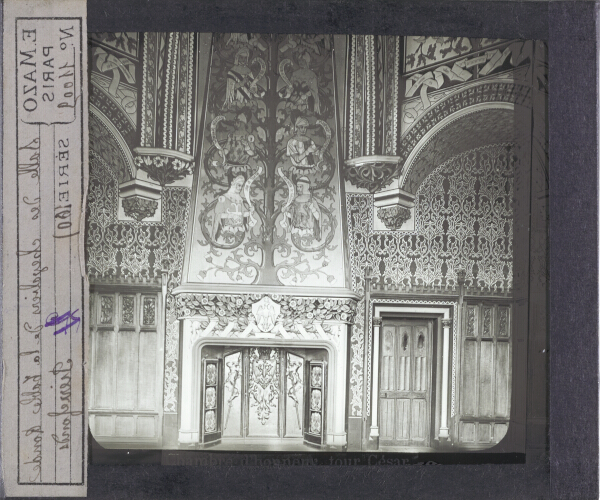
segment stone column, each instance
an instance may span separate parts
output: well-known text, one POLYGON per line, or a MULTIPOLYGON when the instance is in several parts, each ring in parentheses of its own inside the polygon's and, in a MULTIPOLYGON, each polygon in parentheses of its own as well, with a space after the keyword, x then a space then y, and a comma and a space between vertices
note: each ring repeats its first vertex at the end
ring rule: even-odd
POLYGON ((441 415, 439 435, 440 441, 449 439, 448 414, 448 397, 449 375, 450 340, 452 333, 452 319, 446 318, 442 319, 443 335, 442 371, 442 384, 441 407, 441 415))

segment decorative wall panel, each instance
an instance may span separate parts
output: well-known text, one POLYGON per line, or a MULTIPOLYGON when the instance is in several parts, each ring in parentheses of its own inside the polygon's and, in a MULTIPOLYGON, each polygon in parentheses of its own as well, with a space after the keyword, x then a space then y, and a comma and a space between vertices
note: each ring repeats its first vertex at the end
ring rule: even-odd
POLYGON ((189 254, 186 258, 187 272, 184 282, 203 284, 256 284, 282 286, 345 286, 344 239, 342 232, 334 93, 332 40, 331 36, 218 34, 213 36, 213 49, 204 128, 202 132, 203 146, 189 254))
POLYGON ((112 101, 131 123, 133 129, 135 129, 137 118, 137 101, 136 72, 139 65, 139 34, 131 32, 122 32, 118 33, 97 33, 89 35, 92 48, 92 69, 90 77, 91 82, 97 89, 94 93, 94 98, 104 98, 112 101))
POLYGON ((518 140, 518 131, 514 124, 515 116, 514 110, 504 109, 485 109, 464 114, 447 125, 430 139, 416 154, 408 169, 403 173, 401 181, 402 188, 412 193, 416 191, 427 176, 438 166, 459 154, 480 147, 493 144, 512 143, 518 140), (471 132, 467 135, 463 134, 465 129, 471 132))
POLYGON ((115 129, 109 130, 96 113, 92 110, 89 114, 89 145, 90 149, 98 154, 108 165, 112 167, 119 182, 124 182, 131 179, 132 175, 131 168, 133 166, 127 164, 126 155, 126 151, 119 143, 116 137, 117 133, 115 129))
MULTIPOLYGON (((521 106, 531 107, 531 86, 526 82, 518 82, 509 79, 502 81, 486 81, 478 84, 468 85, 458 88, 453 92, 431 106, 425 114, 409 126, 403 134, 398 149, 399 160, 400 164, 404 164, 419 142, 433 127, 451 115, 460 111, 470 106, 488 103, 508 103, 521 106)), ((406 179, 406 173, 403 173, 403 178, 406 179)))
POLYGON ((516 159, 513 145, 493 145, 473 150, 459 155, 440 166, 426 178, 417 190, 416 207, 416 234, 372 230, 372 212, 364 209, 371 199, 371 195, 348 195, 348 208, 353 237, 352 253, 354 266, 353 285, 357 287, 367 265, 387 283, 409 285, 413 283, 427 287, 457 287, 456 271, 460 268, 467 270, 466 285, 503 290, 512 286, 512 207, 514 166, 516 159))
POLYGON ((319 338, 330 339, 337 346, 338 340, 332 327, 332 323, 353 323, 355 312, 355 300, 312 297, 306 298, 275 294, 264 295, 258 294, 241 294, 231 295, 208 293, 197 294, 185 293, 177 296, 177 317, 182 318, 191 317, 203 320, 197 326, 199 336, 207 335, 215 337, 242 337, 265 333, 272 337, 280 337, 289 339, 302 338, 319 338))

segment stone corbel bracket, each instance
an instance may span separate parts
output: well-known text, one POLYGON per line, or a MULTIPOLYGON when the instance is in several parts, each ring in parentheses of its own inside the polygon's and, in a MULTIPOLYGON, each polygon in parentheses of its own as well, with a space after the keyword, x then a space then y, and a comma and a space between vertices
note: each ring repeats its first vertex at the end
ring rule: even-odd
POLYGON ((388 189, 374 194, 374 204, 377 209, 377 216, 384 224, 387 229, 392 230, 400 230, 405 223, 411 219, 415 203, 415 195, 398 188, 388 189))
POLYGON ((122 201, 122 205, 125 215, 134 219, 139 222, 154 216, 159 205, 162 193, 162 188, 159 184, 139 179, 133 179, 119 184, 119 196, 122 201))
POLYGON ((391 156, 373 155, 353 158, 345 161, 345 177, 354 187, 366 189, 371 193, 379 191, 389 185, 396 178, 401 174, 401 167, 398 156, 391 156))

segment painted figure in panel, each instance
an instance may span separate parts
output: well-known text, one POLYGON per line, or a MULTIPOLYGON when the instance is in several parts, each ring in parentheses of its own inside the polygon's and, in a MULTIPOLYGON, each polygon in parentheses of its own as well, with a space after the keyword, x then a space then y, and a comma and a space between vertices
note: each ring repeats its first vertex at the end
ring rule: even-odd
POLYGON ((226 34, 214 36, 204 137, 204 148, 198 198, 201 204, 198 220, 202 237, 196 241, 207 256, 198 266, 197 277, 204 281, 284 285, 333 283, 337 277, 325 267, 330 263, 330 256, 342 243, 338 228, 339 215, 334 133, 335 119, 332 45, 330 36, 291 35, 226 34))

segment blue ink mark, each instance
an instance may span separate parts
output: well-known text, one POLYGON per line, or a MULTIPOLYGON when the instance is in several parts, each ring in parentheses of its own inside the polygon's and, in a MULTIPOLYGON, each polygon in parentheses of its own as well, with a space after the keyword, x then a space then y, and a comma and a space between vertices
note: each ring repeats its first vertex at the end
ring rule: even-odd
POLYGON ((64 322, 67 322, 67 324, 58 330, 54 331, 54 336, 64 332, 66 333, 69 328, 79 323, 81 318, 74 315, 78 312, 78 309, 73 312, 69 311, 64 314, 60 316, 55 312, 49 315, 46 320, 45 326, 57 326, 64 322))

